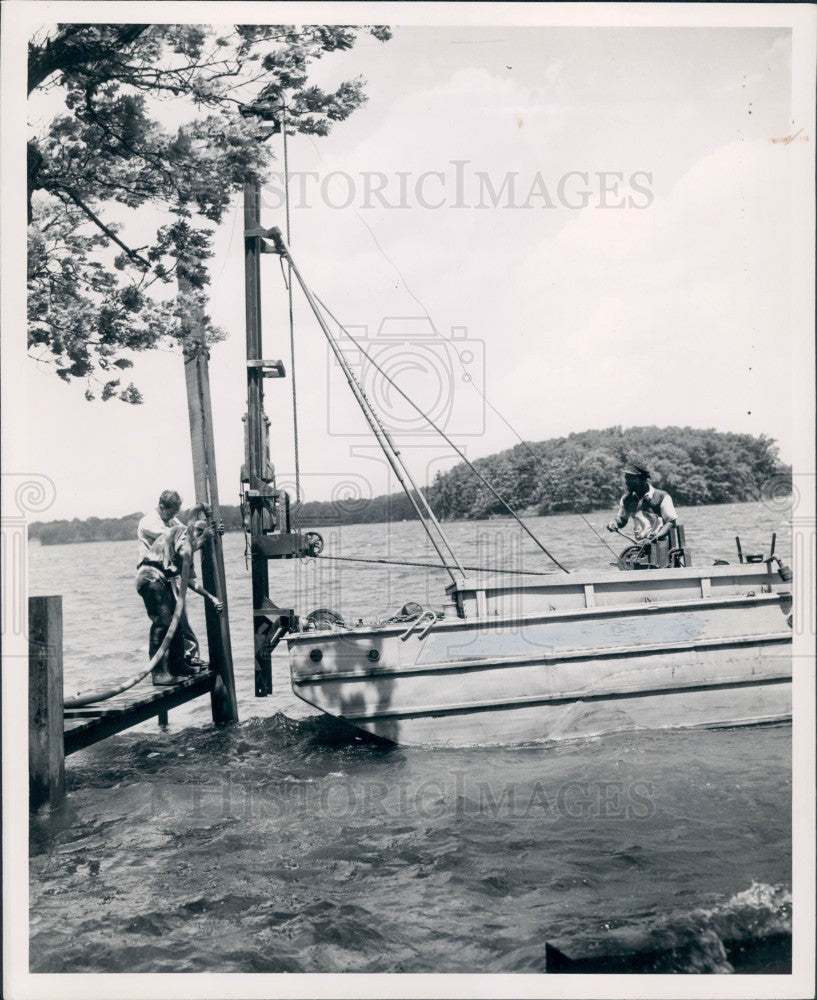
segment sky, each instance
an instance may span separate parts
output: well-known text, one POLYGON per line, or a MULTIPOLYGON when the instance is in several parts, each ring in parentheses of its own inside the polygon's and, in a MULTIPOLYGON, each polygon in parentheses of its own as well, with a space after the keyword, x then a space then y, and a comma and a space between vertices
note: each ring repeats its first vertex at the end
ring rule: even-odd
MULTIPOLYGON (((496 24, 484 26, 394 25, 394 38, 383 44, 364 36, 351 52, 335 54, 315 65, 314 80, 324 86, 363 75, 369 102, 323 140, 298 135, 289 140, 292 253, 308 285, 470 457, 592 428, 681 425, 773 437, 785 461, 794 461, 796 407, 813 320, 802 321, 798 235, 813 135, 792 82, 792 31, 785 27, 610 27, 496 24)), ((163 488, 194 500, 182 357, 169 350, 138 356, 131 376, 144 394, 143 406, 84 401, 82 384, 65 384, 41 366, 26 364, 30 414, 26 422, 28 466, 53 480, 56 499, 41 519, 118 516, 150 509, 163 488)), ((303 299, 295 297, 296 375, 302 491, 305 500, 377 495, 397 488, 303 299)), ((215 237, 210 312, 228 338, 212 348, 210 370, 221 503, 237 503, 246 398, 241 204, 239 197, 215 237)), ((262 257, 264 358, 284 360, 289 378, 264 383, 278 485, 293 489, 292 388, 286 292, 277 258, 262 257)), ((421 483, 458 461, 349 348, 349 357, 421 483)), ((279 174, 262 191, 262 224, 284 226, 283 182, 279 174)), ((269 145, 282 171, 280 139, 269 145)))

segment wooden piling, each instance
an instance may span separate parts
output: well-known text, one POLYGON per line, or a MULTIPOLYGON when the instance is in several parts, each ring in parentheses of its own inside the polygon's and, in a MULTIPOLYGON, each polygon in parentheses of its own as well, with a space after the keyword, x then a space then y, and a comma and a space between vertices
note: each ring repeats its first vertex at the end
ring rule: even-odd
POLYGON ((63 712, 63 625, 61 596, 29 597, 29 756, 30 808, 36 808, 44 804, 55 807, 63 800, 65 787, 63 712))
MULTIPOLYGON (((195 317, 187 317, 195 334, 184 350, 184 362, 193 462, 196 502, 208 505, 215 521, 220 520, 209 382, 209 356, 200 324, 195 317)), ((211 693, 212 716, 216 725, 238 722, 238 714, 231 647, 226 584, 221 535, 217 532, 206 540, 202 548, 202 583, 205 589, 216 596, 223 605, 223 611, 219 614, 209 600, 205 600, 205 615, 210 667, 217 675, 211 693)))

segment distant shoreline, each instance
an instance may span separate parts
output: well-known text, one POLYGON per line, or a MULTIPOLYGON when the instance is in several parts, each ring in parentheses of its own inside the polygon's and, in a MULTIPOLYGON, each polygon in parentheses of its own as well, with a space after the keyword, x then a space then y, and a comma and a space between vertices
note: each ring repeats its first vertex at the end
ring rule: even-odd
MULTIPOLYGON (((111 538, 102 537, 79 539, 67 539, 43 542, 38 535, 29 533, 28 543, 43 546, 90 544, 117 541, 137 543, 135 528, 133 534, 127 537, 111 538)), ((412 518, 395 518, 384 521, 347 521, 330 524, 313 522, 300 525, 299 530, 312 530, 351 526, 365 524, 373 527, 418 520, 416 516, 412 518)), ((527 512, 520 513, 519 517, 525 521, 537 518, 573 517, 603 514, 610 515, 612 509, 600 506, 589 511, 561 511, 542 514, 527 512)), ((455 518, 443 520, 444 524, 469 524, 485 521, 506 521, 510 524, 516 523, 512 515, 481 518, 455 518)), ((679 511, 692 508, 711 507, 731 505, 745 505, 764 502, 761 498, 746 500, 723 501, 718 503, 689 505, 675 505, 679 511)), ((225 527, 225 534, 238 534, 243 530, 239 527, 225 527)), ((44 524, 59 524, 67 522, 44 522, 44 524)), ((35 522, 30 528, 41 522, 35 522)))
MULTIPOLYGON (((651 469, 653 485, 670 493, 677 507, 696 507, 782 497, 791 493, 791 468, 780 463, 776 442, 772 438, 684 427, 647 426, 586 431, 540 442, 522 442, 514 447, 470 462, 462 462, 438 476, 421 491, 440 521, 478 521, 511 517, 509 509, 527 517, 614 511, 624 491, 621 471, 634 460, 651 469)), ((304 530, 350 524, 385 524, 419 519, 412 500, 402 492, 370 497, 343 496, 332 500, 291 503, 291 523, 304 530)), ((90 518, 31 523, 28 537, 38 538, 43 545, 134 539, 142 511, 119 518, 90 518)), ((238 506, 221 506, 220 515, 225 531, 243 531, 242 512, 238 506)))

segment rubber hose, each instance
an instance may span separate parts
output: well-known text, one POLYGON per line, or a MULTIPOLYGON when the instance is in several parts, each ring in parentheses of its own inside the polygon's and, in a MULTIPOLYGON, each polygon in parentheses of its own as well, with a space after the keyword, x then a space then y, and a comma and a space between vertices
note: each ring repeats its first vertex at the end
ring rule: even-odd
POLYGON ((64 708, 76 708, 85 706, 95 702, 109 699, 137 684, 161 661, 169 646, 176 632, 183 611, 192 560, 192 549, 189 544, 184 552, 179 587, 179 591, 173 615, 166 634, 159 648, 152 658, 147 668, 141 671, 130 679, 115 687, 98 692, 64 699, 64 708))

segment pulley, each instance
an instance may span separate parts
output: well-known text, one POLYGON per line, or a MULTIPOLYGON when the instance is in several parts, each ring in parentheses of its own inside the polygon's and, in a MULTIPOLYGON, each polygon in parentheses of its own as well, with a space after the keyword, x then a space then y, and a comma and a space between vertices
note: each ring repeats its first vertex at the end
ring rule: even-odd
POLYGON ((318 556, 324 550, 324 541, 322 537, 318 532, 310 531, 306 532, 304 537, 308 548, 308 556, 318 556))
POLYGON ((305 630, 315 630, 320 631, 345 627, 344 619, 338 614, 328 609, 322 608, 315 610, 305 617, 305 630))

